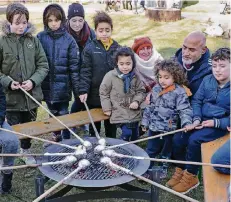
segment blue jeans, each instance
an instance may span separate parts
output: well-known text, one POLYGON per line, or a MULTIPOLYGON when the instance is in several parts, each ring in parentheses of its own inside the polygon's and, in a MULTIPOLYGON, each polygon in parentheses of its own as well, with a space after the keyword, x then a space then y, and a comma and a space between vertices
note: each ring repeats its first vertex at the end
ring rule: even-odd
MULTIPOLYGON (((19 145, 19 141, 18 137, 14 134, 9 132, 1 131, 0 129, 0 145, 2 148, 2 153, 11 154, 16 154, 18 151, 19 145)), ((12 166, 14 165, 14 161, 15 157, 4 157, 3 160, 3 165, 6 166, 12 166)), ((2 126, 2 128, 4 128, 8 130, 13 130, 7 122, 4 122, 2 126)), ((7 171, 3 171, 3 173, 8 174, 12 172, 11 170, 5 170, 7 171)))
MULTIPOLYGON (((230 138, 226 143, 221 146, 213 155, 211 161, 212 164, 219 164, 230 165, 230 138)), ((221 173, 230 175, 230 169, 228 168, 214 167, 214 170, 215 168, 218 172, 222 172, 221 173)))
POLYGON ((133 127, 128 127, 128 125, 126 124, 121 124, 120 127, 122 131, 122 133, 120 137, 120 139, 122 139, 126 141, 133 141, 138 139, 139 135, 139 123, 137 122, 138 123, 134 123, 133 127))
MULTIPOLYGON (((60 116, 64 115, 69 114, 68 107, 69 106, 69 102, 62 102, 50 103, 48 102, 46 103, 48 107, 52 114, 56 116, 60 116)), ((63 139, 70 139, 70 132, 66 129, 65 128, 62 132, 62 135, 63 139)), ((58 131, 54 132, 55 135, 59 135, 60 133, 60 131, 58 131)))
MULTIPOLYGON (((180 133, 176 133, 173 138, 173 158, 177 160, 188 161, 201 162, 201 144, 203 143, 212 141, 221 137, 228 133, 226 132, 228 131, 215 128, 203 128, 199 130, 194 130, 190 132, 185 133, 181 132, 180 133)), ((183 169, 187 169, 187 171, 195 175, 197 175, 199 168, 199 166, 193 165, 188 165, 178 164, 177 166, 183 169)))
MULTIPOLYGON (((160 158, 164 159, 168 159, 171 157, 172 149, 172 135, 170 135, 162 137, 162 139, 159 138, 153 139, 148 140, 146 152, 147 152, 150 158, 154 158, 158 155, 160 154, 160 158)), ((148 132, 148 136, 155 136, 159 134, 161 134, 161 132, 156 132, 149 130, 148 132)), ((155 164, 153 163, 155 162, 151 161, 150 168, 155 164)), ((167 168, 167 163, 163 163, 163 166, 164 164, 167 168)))

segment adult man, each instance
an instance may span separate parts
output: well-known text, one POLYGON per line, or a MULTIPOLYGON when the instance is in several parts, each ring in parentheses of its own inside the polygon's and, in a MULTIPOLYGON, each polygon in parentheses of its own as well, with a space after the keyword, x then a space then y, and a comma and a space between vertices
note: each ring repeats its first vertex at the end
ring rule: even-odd
POLYGON ((206 46, 206 40, 205 36, 202 32, 198 31, 194 31, 196 32, 191 32, 184 40, 182 47, 176 52, 175 56, 179 62, 184 68, 187 73, 187 77, 189 81, 189 87, 193 95, 195 94, 199 87, 202 81, 205 76, 212 73, 211 70, 211 61, 209 60, 210 56, 210 54, 209 50, 206 46))

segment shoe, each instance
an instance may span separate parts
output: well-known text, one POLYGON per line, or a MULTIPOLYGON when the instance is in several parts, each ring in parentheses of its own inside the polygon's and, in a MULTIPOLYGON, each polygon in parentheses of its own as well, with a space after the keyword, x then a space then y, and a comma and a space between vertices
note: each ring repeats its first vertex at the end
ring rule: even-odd
POLYGON ((12 183, 12 179, 13 173, 7 174, 1 173, 2 177, 1 188, 0 192, 1 190, 1 194, 7 194, 11 192, 12 185, 11 181, 12 183))
POLYGON ((166 184, 166 186, 171 188, 178 184, 183 176, 183 170, 181 168, 177 167, 175 168, 175 172, 171 178, 166 184))
POLYGON ((168 169, 164 167, 163 167, 160 174, 160 179, 165 179, 167 177, 168 169))
POLYGON ((173 190, 183 194, 189 193, 188 192, 195 188, 200 184, 197 175, 193 175, 192 173, 189 173, 186 169, 183 173, 183 177, 181 178, 180 183, 179 183, 173 187, 172 188, 173 190))
MULTIPOLYGON (((32 156, 25 156, 21 157, 21 160, 27 165, 36 164, 36 161, 34 157, 32 156)), ((22 154, 30 154, 31 153, 29 149, 22 149, 21 147, 20 152, 22 154)))

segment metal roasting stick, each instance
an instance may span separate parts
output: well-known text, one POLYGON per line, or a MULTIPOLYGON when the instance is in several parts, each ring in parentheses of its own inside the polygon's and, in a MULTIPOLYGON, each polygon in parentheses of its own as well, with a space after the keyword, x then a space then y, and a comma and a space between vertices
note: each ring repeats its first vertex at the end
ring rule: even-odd
POLYGON ((162 159, 150 158, 146 157, 132 156, 125 155, 114 152, 113 152, 112 156, 114 156, 122 158, 129 158, 141 160, 147 160, 159 162, 167 162, 183 164, 188 164, 195 165, 208 166, 215 167, 230 168, 231 170, 231 165, 216 164, 206 163, 197 162, 187 161, 180 161, 176 160, 162 159))
POLYGON ((85 168, 90 165, 90 162, 88 160, 84 159, 80 160, 82 161, 79 161, 78 167, 72 172, 67 176, 60 181, 45 192, 33 201, 34 202, 38 202, 47 196, 61 185, 67 180, 77 173, 81 170, 85 168))
POLYGON ((75 147, 68 145, 56 142, 55 142, 48 140, 40 138, 34 136, 28 135, 14 131, 9 130, 4 128, 0 128, 0 130, 7 132, 8 132, 20 135, 26 137, 33 139, 38 140, 49 143, 61 146, 72 149, 76 150, 78 148, 76 147, 75 147))
POLYGON ((109 166, 114 169, 123 171, 124 172, 127 174, 144 181, 157 187, 164 190, 169 192, 182 198, 188 201, 193 202, 198 202, 198 201, 187 196, 175 191, 160 184, 150 180, 142 176, 136 174, 130 170, 113 163, 110 158, 106 157, 103 158, 109 158, 104 160, 102 157, 101 162, 109 166), (105 162, 102 162, 103 161, 105 162))
POLYGON ((99 141, 100 137, 100 136, 97 130, 92 117, 88 106, 86 102, 87 101, 82 102, 84 103, 86 109, 90 120, 94 130, 96 136, 99 141))
POLYGON ((73 155, 76 153, 52 153, 36 154, 31 154, 33 153, 29 154, 23 154, 19 153, 15 154, 6 154, 0 153, 0 157, 17 157, 32 156, 64 156, 73 155))
MULTIPOLYGON (((41 107, 51 116, 62 125, 73 135, 83 144, 84 142, 84 140, 76 134, 65 124, 54 115, 45 107, 40 103, 32 96, 25 90, 20 86, 19 88, 29 97, 37 104, 41 107)), ((11 81, 15 81, 9 76, 7 77, 11 79, 11 81)))
POLYGON ((132 141, 120 144, 106 147, 105 149, 112 149, 117 147, 121 147, 129 144, 132 144, 144 141, 151 139, 153 139, 169 135, 179 132, 185 131, 187 129, 183 128, 181 129, 180 129, 172 131, 158 135, 145 138, 136 140, 134 141, 132 141))

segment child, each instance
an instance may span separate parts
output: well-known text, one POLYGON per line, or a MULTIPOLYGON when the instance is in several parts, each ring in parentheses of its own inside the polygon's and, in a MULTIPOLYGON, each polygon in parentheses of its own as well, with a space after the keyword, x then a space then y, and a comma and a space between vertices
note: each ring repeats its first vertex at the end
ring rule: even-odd
POLYGON ((139 108, 140 104, 144 101, 145 97, 145 89, 142 83, 134 73, 135 61, 134 54, 130 48, 126 47, 122 47, 115 53, 115 59, 117 64, 117 68, 107 73, 104 78, 101 84, 100 89, 100 96, 102 108, 106 115, 110 116, 110 123, 119 125, 121 127, 122 131, 121 139, 128 141, 138 139, 138 125, 141 118, 141 112, 139 108))
MULTIPOLYGON (((69 113, 68 110, 69 102, 72 96, 72 89, 76 98, 78 95, 78 85, 79 81, 78 77, 79 71, 79 50, 77 45, 73 37, 67 32, 65 28, 66 20, 65 14, 62 8, 57 4, 51 4, 45 8, 43 15, 44 30, 37 35, 45 51, 46 55, 48 59, 49 67, 49 72, 42 84, 42 88, 45 100, 49 109, 55 116, 59 116, 64 115, 69 113)), ((62 137, 59 131, 54 133, 52 139, 57 142, 62 140, 62 138, 66 139, 70 139, 70 134, 68 130, 63 130, 62 137)))
MULTIPOLYGON (((2 148, 3 153, 10 154, 8 153, 16 154, 18 150, 19 141, 17 136, 15 134, 3 131, 0 130, 0 148, 2 148)), ((2 179, 0 193, 9 193, 11 190, 12 185, 11 183, 13 174, 12 170, 6 170, 1 172, 2 179)), ((11 128, 5 120, 6 106, 6 102, 4 92, 3 94, 1 83, 0 86, 0 127, 6 129, 11 130, 11 128)), ((3 160, 3 167, 6 166, 13 166, 14 164, 14 157, 4 157, 3 160)))
MULTIPOLYGON (((0 39, 0 80, 6 95, 6 117, 9 124, 12 125, 24 123, 36 120, 38 105, 28 97, 19 88, 20 86, 27 91, 37 100, 41 102, 43 98, 41 88, 41 84, 48 72, 48 63, 43 49, 38 39, 32 36, 34 29, 33 25, 28 23, 29 17, 29 13, 26 7, 19 3, 9 4, 6 10, 6 15, 7 21, 3 23, 2 30, 3 33, 0 39), (10 76, 14 81, 9 78, 10 76)), ((30 139, 23 139, 21 142, 21 153, 30 153, 29 149, 31 145, 30 139)), ((33 157, 25 157, 21 160, 24 160, 26 164, 36 163, 33 157)))
MULTIPOLYGON (((197 130, 183 134, 183 135, 179 133, 174 135, 173 142, 173 157, 177 160, 184 160, 188 161, 201 162, 201 143, 212 141, 223 136, 228 133, 227 128, 230 124, 230 48, 220 48, 211 56, 212 62, 212 70, 213 74, 206 76, 203 80, 198 90, 194 96, 191 103, 193 110, 193 121, 192 128, 201 129, 197 130)), ((199 182, 197 175, 199 166, 193 165, 185 165, 179 164, 172 178, 167 183, 167 185, 177 192, 186 193, 198 186, 199 182)))
MULTIPOLYGON (((114 69, 115 63, 113 59, 113 55, 119 46, 118 43, 111 38, 112 31, 113 27, 112 20, 109 15, 104 12, 98 12, 94 17, 94 23, 95 27, 96 37, 91 43, 86 46, 83 52, 83 63, 80 72, 80 84, 79 88, 80 98, 81 102, 87 101, 87 103, 91 109, 101 107, 99 93, 99 88, 102 81, 106 73, 114 69)), ((115 126, 111 125, 109 120, 104 121, 105 129, 105 133, 107 137, 116 137, 116 131, 115 126)), ((89 131, 91 136, 95 136, 95 132, 90 124, 89 131)), ((101 122, 94 123, 99 133, 101 126, 101 122)))
MULTIPOLYGON (((186 90, 189 91, 186 87, 182 86, 187 84, 186 76, 183 71, 179 64, 175 61, 171 60, 165 60, 156 64, 154 72, 156 78, 158 83, 153 87, 150 102, 150 106, 146 107, 144 112, 143 117, 141 124, 145 132, 149 128, 148 136, 153 136, 170 131, 173 131, 177 129, 177 123, 180 117, 181 127, 184 127, 192 123, 192 109, 191 109, 188 97, 186 90)), ((172 137, 173 136, 169 135, 162 138, 148 140, 147 152, 151 158, 155 158, 160 153, 160 158, 167 159, 171 158, 172 146, 172 137)), ((165 178, 167 175, 167 164, 163 162, 163 171, 161 174, 161 178, 165 178)), ((152 162, 151 167, 154 166, 152 162)))

